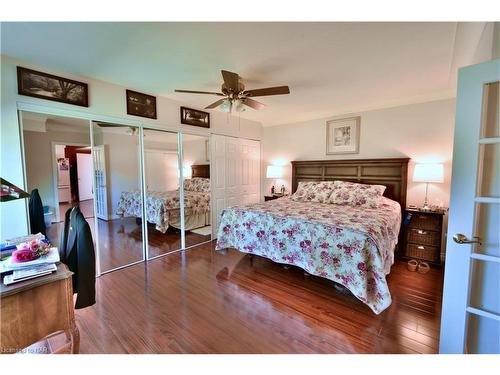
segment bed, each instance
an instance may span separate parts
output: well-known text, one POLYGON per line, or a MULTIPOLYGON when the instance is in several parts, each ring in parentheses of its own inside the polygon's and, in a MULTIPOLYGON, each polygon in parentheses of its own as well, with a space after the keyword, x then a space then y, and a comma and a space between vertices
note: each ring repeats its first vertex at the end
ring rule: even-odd
MULTIPOLYGON (((184 180, 184 208, 185 230, 191 230, 205 226, 210 225, 210 165, 192 165, 192 178, 184 180)), ((160 191, 148 191, 146 194, 146 217, 148 222, 154 224, 156 229, 162 233, 166 232, 170 226, 179 229, 181 228, 180 212, 180 196, 178 188, 177 190, 158 192, 160 191)), ((118 204, 117 215, 121 217, 131 217, 142 218, 142 198, 140 190, 122 192, 118 204)))
POLYGON ((302 161, 292 162, 292 192, 296 193, 292 196, 257 204, 228 208, 223 211, 217 235, 216 250, 235 248, 241 252, 262 256, 278 263, 298 266, 310 274, 326 278, 342 285, 377 314, 385 310, 392 302, 386 279, 394 260, 394 253, 399 242, 402 211, 406 203, 407 159, 368 159, 336 161, 302 161), (367 185, 382 185, 386 188, 375 207, 314 202, 297 200, 297 188, 305 182, 322 182, 326 185, 331 184, 347 185, 351 182, 367 185))

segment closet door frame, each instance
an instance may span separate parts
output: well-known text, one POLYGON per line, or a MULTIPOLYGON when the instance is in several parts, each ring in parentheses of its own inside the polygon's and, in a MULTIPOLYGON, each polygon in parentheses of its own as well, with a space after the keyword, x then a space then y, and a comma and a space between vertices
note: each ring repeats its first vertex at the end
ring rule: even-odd
MULTIPOLYGON (((212 176, 213 171, 212 166, 212 158, 213 160, 211 149, 212 140, 211 139, 211 133, 208 134, 200 132, 190 131, 180 131, 181 137, 180 143, 183 144, 184 140, 184 135, 188 135, 197 136, 205 139, 208 143, 208 153, 210 157, 209 163, 210 175, 210 206, 209 210, 210 214, 210 225, 213 227, 212 217, 213 203, 213 198, 212 191, 213 187, 212 182, 213 181, 212 176)), ((211 242, 214 238, 213 233, 213 229, 209 240, 185 247, 185 232, 184 209, 182 212, 183 221, 182 219, 182 225, 184 237, 183 242, 184 246, 183 246, 182 250, 186 250, 204 244, 211 242)), ((180 154, 182 158, 180 166, 180 172, 182 176, 182 201, 184 205, 184 178, 183 174, 184 166, 184 147, 182 147, 182 153, 180 154)), ((207 152, 207 150, 204 151, 207 152)))
MULTIPOLYGON (((97 276, 123 269, 146 261, 146 245, 144 231, 144 219, 142 221, 142 245, 141 243, 142 251, 142 259, 135 261, 106 270, 102 270, 100 262, 101 256, 101 245, 99 239, 99 222, 96 214, 97 210, 97 202, 94 196, 93 204, 94 214, 94 223, 96 255, 96 264, 97 276)), ((139 185, 141 188, 141 198, 143 199, 145 194, 143 188, 143 182, 144 176, 143 163, 140 142, 142 131, 141 127, 137 125, 125 124, 116 121, 112 123, 115 124, 119 127, 133 127, 138 129, 139 133, 139 144, 138 151, 139 161, 138 165, 139 169, 139 185)), ((94 184, 96 180, 95 172, 96 168, 95 164, 96 162, 93 151, 95 146, 94 139, 94 123, 100 122, 97 120, 90 120, 89 119, 93 168, 92 169, 92 180, 94 193, 97 190, 94 184)), ((142 219, 145 218, 144 211, 144 206, 142 212, 142 219)))
POLYGON ((176 131, 151 127, 146 125, 141 127, 140 134, 141 163, 142 173, 141 175, 142 179, 142 188, 143 192, 142 196, 143 220, 143 234, 146 262, 155 259, 185 250, 185 234, 184 211, 183 170, 182 169, 183 158, 182 151, 182 134, 180 131, 176 131), (144 131, 149 131, 158 131, 176 134, 177 140, 177 156, 179 172, 179 176, 178 180, 179 186, 180 211, 181 223, 181 248, 176 250, 150 257, 149 254, 149 243, 146 210, 147 198, 146 196, 147 192, 146 169, 145 155, 144 138, 144 131))

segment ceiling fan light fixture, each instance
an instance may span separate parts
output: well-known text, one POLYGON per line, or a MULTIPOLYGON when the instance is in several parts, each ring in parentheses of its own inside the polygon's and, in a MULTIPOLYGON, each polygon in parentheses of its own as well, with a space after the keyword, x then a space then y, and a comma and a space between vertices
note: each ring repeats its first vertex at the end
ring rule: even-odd
POLYGON ((231 112, 232 103, 231 103, 230 99, 226 98, 221 105, 220 108, 223 112, 227 112, 227 113, 231 112))
POLYGON ((241 99, 237 99, 233 101, 233 107, 236 112, 241 112, 245 110, 245 108, 243 106, 243 101, 241 99))

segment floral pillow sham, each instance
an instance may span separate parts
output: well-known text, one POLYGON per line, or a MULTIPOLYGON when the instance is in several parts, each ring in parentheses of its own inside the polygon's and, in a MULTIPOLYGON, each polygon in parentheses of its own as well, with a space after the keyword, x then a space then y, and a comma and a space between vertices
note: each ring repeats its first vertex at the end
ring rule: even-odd
POLYGON ((344 205, 357 206, 376 208, 380 205, 383 194, 387 186, 379 185, 372 185, 355 183, 344 181, 334 181, 334 189, 329 198, 329 203, 344 205))
POLYGON ((186 191, 199 192, 206 193, 210 192, 210 179, 206 178, 196 177, 193 178, 184 180, 184 188, 186 191))
POLYGON ((321 181, 323 182, 311 181, 305 182, 301 181, 298 185, 297 191, 290 198, 295 201, 308 202, 324 203, 328 203, 330 196, 334 189, 334 181, 321 181))

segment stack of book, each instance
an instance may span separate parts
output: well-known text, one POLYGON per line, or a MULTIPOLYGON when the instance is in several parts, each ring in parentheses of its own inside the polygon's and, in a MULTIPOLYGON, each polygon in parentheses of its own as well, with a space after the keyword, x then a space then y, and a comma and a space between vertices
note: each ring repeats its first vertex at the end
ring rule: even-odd
POLYGON ((8 240, 1 244, 0 249, 0 273, 2 277, 4 285, 8 285, 14 283, 42 276, 47 275, 57 270, 56 262, 59 262, 59 253, 57 248, 51 247, 48 253, 33 260, 25 262, 14 262, 12 258, 12 252, 16 250, 17 245, 35 240, 45 239, 44 235, 40 234, 26 236, 8 240))

